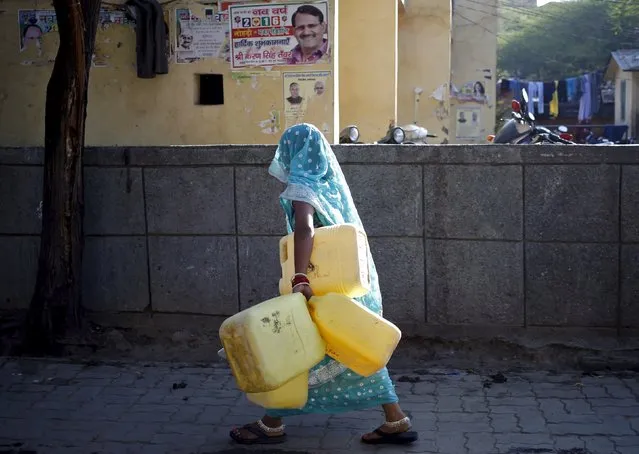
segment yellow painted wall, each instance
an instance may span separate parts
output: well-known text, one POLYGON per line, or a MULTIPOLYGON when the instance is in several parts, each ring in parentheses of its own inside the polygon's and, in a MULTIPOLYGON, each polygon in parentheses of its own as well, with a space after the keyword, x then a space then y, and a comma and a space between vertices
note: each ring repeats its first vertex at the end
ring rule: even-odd
POLYGON ((397 103, 396 99, 397 79, 397 22, 398 6, 396 0, 383 0, 372 2, 368 0, 340 0, 339 5, 339 111, 341 128, 351 124, 356 124, 360 131, 361 140, 371 142, 379 139, 385 135, 390 120, 396 119, 397 103))
POLYGON ((448 111, 449 107, 447 93, 450 74, 450 0, 411 0, 399 17, 398 84, 397 94, 398 100, 398 125, 409 124, 416 120, 419 125, 427 128, 431 132, 438 135, 438 139, 432 139, 431 143, 440 143, 448 137, 445 131, 449 124, 448 111), (438 101, 430 96, 442 85, 443 101, 438 101), (417 112, 415 117, 415 88, 423 90, 418 97, 417 112))
MULTIPOLYGON (((497 0, 484 0, 479 7, 475 1, 467 0, 454 0, 451 63, 451 82, 461 92, 464 86, 472 88, 478 81, 483 85, 487 102, 481 103, 470 101, 463 102, 451 96, 450 143, 487 143, 486 136, 493 133, 495 126, 496 74, 496 56, 498 23, 497 6, 497 0), (466 124, 466 131, 462 131, 457 120, 460 109, 467 113, 471 111, 478 115, 479 127, 473 128, 475 137, 470 137, 466 134, 470 125, 466 124), (458 132, 462 133, 463 137, 458 137, 458 132)), ((465 115, 470 122, 472 117, 465 115)))
MULTIPOLYGON (((107 67, 92 68, 86 139, 87 145, 149 145, 247 143, 276 143, 284 126, 284 83, 280 71, 307 71, 332 70, 332 63, 307 66, 274 67, 271 71, 242 81, 233 79, 229 64, 219 59, 208 59, 188 64, 170 63, 169 74, 150 79, 137 79, 135 64, 135 30, 130 26, 112 25, 98 32, 97 45, 101 53, 106 56, 107 67), (200 73, 224 74, 224 106, 200 106, 195 104, 196 76, 200 73), (270 127, 270 111, 279 112, 280 128, 273 132, 270 127)), ((58 40, 57 33, 44 34, 42 57, 32 48, 19 52, 18 9, 54 9, 47 3, 29 3, 22 0, 5 0, 2 5, 4 13, 0 15, 0 61, 3 82, 0 86, 0 146, 39 146, 43 144, 45 92, 54 59, 58 40)), ((325 132, 330 141, 334 137, 333 112, 333 79, 329 78, 326 84, 326 93, 309 107, 308 117, 299 119, 326 125, 325 132)), ((204 6, 198 3, 185 4, 173 3, 170 8, 171 43, 175 41, 175 17, 173 8, 188 6, 195 15, 201 15, 204 6)), ((329 38, 332 42, 334 0, 329 0, 329 38)))

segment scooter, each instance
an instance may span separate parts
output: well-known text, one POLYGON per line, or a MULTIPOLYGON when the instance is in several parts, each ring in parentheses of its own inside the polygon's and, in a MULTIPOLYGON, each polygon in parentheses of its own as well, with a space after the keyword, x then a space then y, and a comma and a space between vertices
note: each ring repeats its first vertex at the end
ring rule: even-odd
MULTIPOLYGON (((420 97, 423 91, 422 87, 416 87, 414 90, 415 97, 414 102, 414 123, 398 127, 395 124, 394 120, 391 120, 385 136, 374 143, 377 144, 427 144, 427 138, 436 138, 437 136, 429 133, 427 129, 417 125, 418 109, 420 97)), ((359 131, 356 125, 349 125, 342 129, 339 136, 339 144, 359 143, 359 131)))
MULTIPOLYGON (((488 135, 487 140, 494 144, 562 144, 569 145, 576 144, 573 141, 564 139, 547 128, 535 124, 536 119, 533 113, 528 110, 528 105, 529 99, 525 87, 522 91, 522 102, 513 99, 511 103, 512 112, 511 114, 512 118, 505 123, 496 135, 488 135)), ((561 134, 567 133, 567 128, 563 127, 566 131, 561 134)))
MULTIPOLYGON (((400 127, 395 127, 392 121, 385 136, 381 139, 373 143, 380 144, 427 144, 427 138, 433 138, 438 136, 429 133, 427 129, 413 124, 400 127)), ((357 144, 364 143, 359 141, 360 133, 356 125, 350 125, 340 130, 339 141, 340 144, 357 144)))
POLYGON ((396 127, 393 122, 391 122, 385 136, 376 142, 376 144, 427 144, 427 138, 436 138, 437 136, 428 132, 426 128, 413 124, 405 125, 400 127, 396 127))
POLYGON ((374 143, 381 144, 428 144, 427 138, 436 138, 437 136, 429 133, 429 131, 425 128, 417 125, 418 121, 417 122, 420 100, 423 90, 421 87, 414 87, 414 113, 413 124, 409 124, 397 127, 394 121, 390 122, 386 135, 374 143))
POLYGON ((362 143, 358 141, 360 136, 359 130, 356 125, 349 125, 344 128, 340 131, 339 140, 339 144, 353 144, 362 143))

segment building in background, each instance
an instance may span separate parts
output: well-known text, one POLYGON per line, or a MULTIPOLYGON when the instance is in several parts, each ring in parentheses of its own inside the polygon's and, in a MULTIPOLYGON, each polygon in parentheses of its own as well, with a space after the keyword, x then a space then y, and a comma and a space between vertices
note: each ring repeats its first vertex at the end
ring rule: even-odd
POLYGON ((635 138, 639 136, 639 49, 625 49, 612 52, 608 67, 606 73, 606 79, 614 81, 615 91, 615 125, 628 125, 628 136, 635 138))
MULTIPOLYGON (((497 14, 497 0, 454 0, 379 0, 372 9, 370 0, 329 0, 313 2, 254 0, 203 5, 196 1, 171 2, 163 13, 169 29, 170 64, 168 73, 140 79, 136 70, 136 32, 123 7, 111 7, 102 14, 91 76, 86 140, 88 145, 170 145, 275 143, 286 126, 303 121, 315 124, 334 142, 342 126, 358 124, 363 142, 372 142, 384 136, 390 122, 400 125, 416 122, 439 136, 433 143, 483 143, 494 127, 497 14), (293 27, 293 14, 303 3, 319 9, 322 17, 307 14, 293 27), (304 41, 318 46, 306 61, 295 45, 304 41)), ((21 0, 5 0, 0 18, 0 57, 4 83, 0 89, 0 146, 39 146, 43 145, 45 92, 57 49, 58 37, 54 11, 48 4, 35 11, 21 0)))

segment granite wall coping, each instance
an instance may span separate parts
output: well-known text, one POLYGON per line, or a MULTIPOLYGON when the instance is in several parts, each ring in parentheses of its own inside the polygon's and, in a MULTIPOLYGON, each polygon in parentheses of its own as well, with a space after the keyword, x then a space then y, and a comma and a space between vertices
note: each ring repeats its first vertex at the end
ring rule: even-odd
MULTIPOLYGON (((333 147, 340 162, 354 164, 471 164, 482 165, 551 164, 639 164, 639 145, 594 146, 588 145, 561 146, 557 145, 520 146, 498 145, 394 145, 353 144, 349 145, 337 145, 333 147)), ((272 145, 204 145, 198 146, 119 147, 88 147, 85 158, 85 166, 143 166, 264 165, 269 163, 276 147, 272 145)), ((43 161, 43 147, 22 148, 0 147, 0 165, 41 165, 43 161)))

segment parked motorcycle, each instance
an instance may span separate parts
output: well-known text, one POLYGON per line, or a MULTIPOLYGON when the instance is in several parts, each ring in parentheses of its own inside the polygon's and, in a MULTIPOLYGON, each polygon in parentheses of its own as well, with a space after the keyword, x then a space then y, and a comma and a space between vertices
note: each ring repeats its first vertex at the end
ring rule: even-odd
POLYGON ((427 139, 437 137, 436 135, 429 133, 426 128, 413 124, 405 125, 397 128, 392 121, 385 136, 377 141, 376 144, 428 144, 427 139))
POLYGON ((565 126, 561 125, 557 127, 557 131, 556 132, 562 139, 574 142, 574 135, 568 132, 568 128, 565 126))
MULTIPOLYGON (((392 122, 385 136, 381 139, 373 143, 378 144, 427 144, 427 139, 437 137, 436 135, 430 134, 426 128, 411 124, 399 127, 395 127, 392 122)), ((339 141, 340 144, 355 144, 364 143, 359 141, 360 133, 356 125, 350 125, 340 130, 339 141)))
MULTIPOLYGON (((527 109, 529 100, 525 87, 522 91, 522 103, 514 99, 511 104, 512 112, 512 118, 505 123, 496 135, 492 135, 488 136, 488 141, 494 144, 575 144, 572 140, 568 140, 556 134, 547 128, 535 124, 535 115, 527 109)), ((565 131, 559 134, 563 134, 567 133, 567 128, 562 127, 565 131)))
POLYGON ((360 136, 359 129, 354 125, 349 125, 344 128, 340 131, 339 140, 339 144, 356 144, 361 142, 358 141, 360 136))

